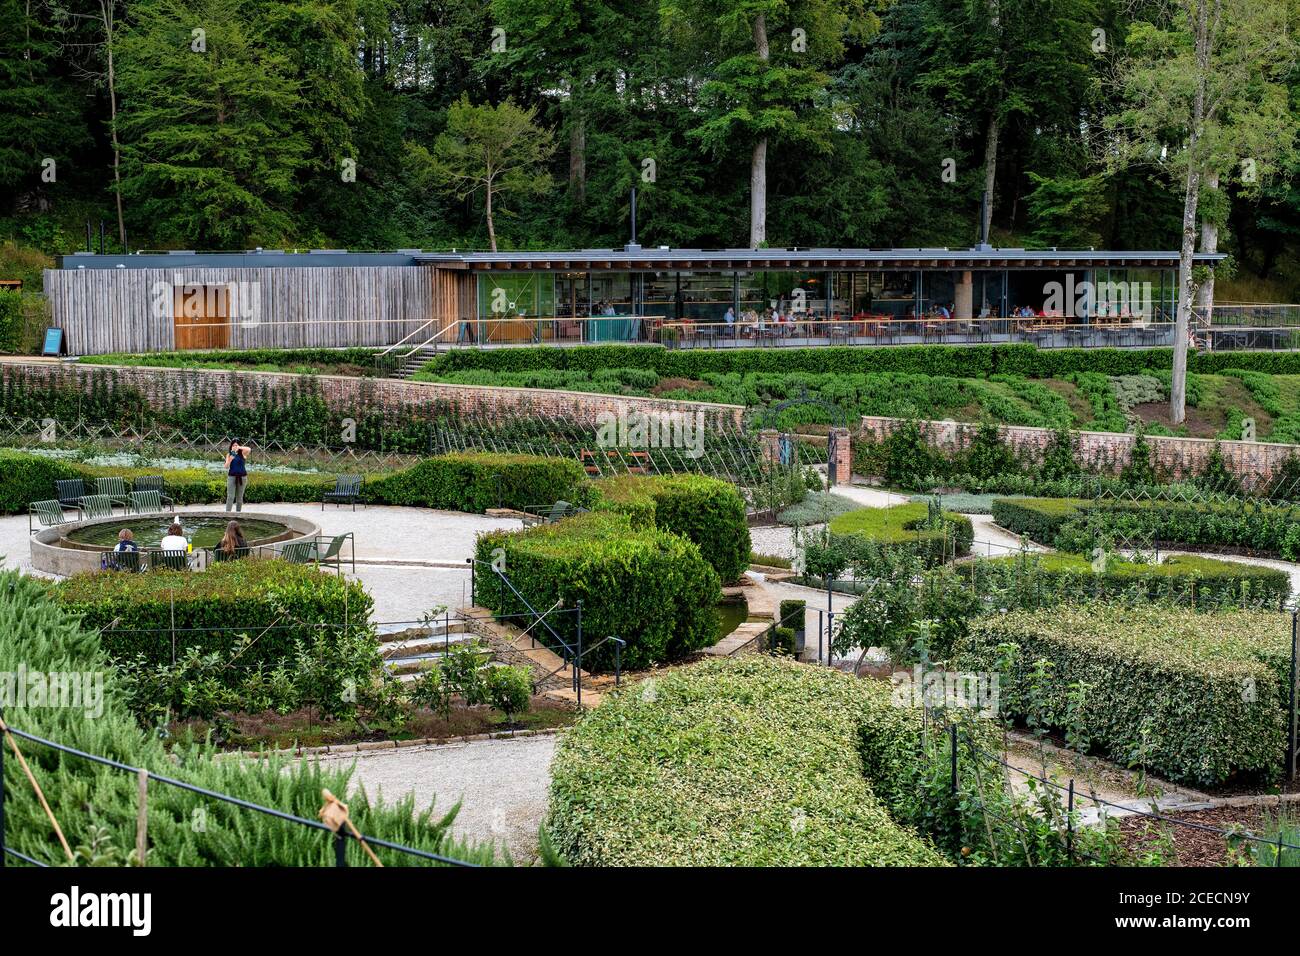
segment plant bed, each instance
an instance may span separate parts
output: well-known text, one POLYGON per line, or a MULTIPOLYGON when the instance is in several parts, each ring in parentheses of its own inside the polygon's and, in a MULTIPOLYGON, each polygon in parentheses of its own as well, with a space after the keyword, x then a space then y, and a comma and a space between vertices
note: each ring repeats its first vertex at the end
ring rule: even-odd
POLYGON ((214 743, 225 750, 276 750, 386 740, 401 741, 431 738, 442 739, 521 730, 541 730, 570 726, 578 716, 570 705, 542 697, 533 697, 528 711, 508 721, 505 715, 485 705, 470 706, 458 701, 446 717, 426 708, 415 709, 399 722, 351 719, 323 720, 313 710, 303 709, 284 714, 274 711, 223 714, 213 720, 174 721, 168 726, 172 739, 205 739, 210 735, 214 743))
MULTIPOLYGON (((1118 823, 1126 847, 1136 855, 1156 849, 1164 855, 1167 865, 1190 867, 1218 867, 1240 865, 1274 865, 1276 850, 1274 846, 1255 845, 1264 858, 1255 860, 1248 851, 1249 841, 1232 839, 1214 831, 1244 831, 1260 837, 1276 839, 1277 830, 1273 828, 1279 812, 1278 807, 1224 805, 1188 811, 1164 810, 1160 815, 1183 821, 1186 825, 1139 816, 1122 817, 1118 823)), ((1300 866, 1300 850, 1283 848, 1282 866, 1300 866)), ((1287 839, 1284 835, 1283 842, 1300 845, 1300 827, 1293 826, 1287 839)), ((1292 820, 1300 820, 1300 803, 1283 804, 1292 820)))
POLYGON ((938 564, 949 558, 968 555, 973 541, 973 527, 969 519, 962 515, 950 512, 941 512, 942 527, 926 527, 931 518, 929 505, 925 503, 908 503, 884 508, 863 508, 843 514, 831 521, 829 528, 833 535, 849 538, 863 538, 883 546, 913 552, 931 564, 938 564))

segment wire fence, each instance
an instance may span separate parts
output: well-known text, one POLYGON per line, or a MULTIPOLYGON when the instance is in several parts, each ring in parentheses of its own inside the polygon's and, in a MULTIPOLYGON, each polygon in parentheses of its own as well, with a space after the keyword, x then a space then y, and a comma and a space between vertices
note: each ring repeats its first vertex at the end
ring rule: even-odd
MULTIPOLYGON (((72 758, 107 767, 115 771, 134 776, 139 780, 138 790, 136 859, 137 865, 147 865, 147 821, 148 785, 152 783, 191 792, 207 800, 222 802, 284 821, 324 835, 333 845, 334 865, 339 868, 349 866, 348 851, 349 841, 359 844, 373 863, 379 861, 370 848, 376 847, 393 851, 414 859, 448 866, 473 867, 475 863, 365 835, 350 824, 331 826, 321 820, 313 820, 157 773, 103 756, 86 752, 7 725, 0 716, 0 726, 20 764, 26 769, 15 738, 53 750, 72 758)), ((38 868, 52 865, 36 859, 8 845, 4 828, 6 793, 4 748, 0 747, 0 867, 4 867, 8 856, 38 868)), ((63 838, 47 808, 53 826, 63 838)), ((44 806, 45 802, 37 786, 37 793, 44 806)), ((230 865, 237 865, 239 861, 230 861, 230 865)), ((69 852, 69 863, 74 861, 69 852)))

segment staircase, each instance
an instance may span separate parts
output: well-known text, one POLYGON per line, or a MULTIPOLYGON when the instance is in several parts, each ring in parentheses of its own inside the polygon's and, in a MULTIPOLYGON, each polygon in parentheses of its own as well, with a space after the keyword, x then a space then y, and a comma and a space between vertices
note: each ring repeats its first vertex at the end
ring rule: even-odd
POLYGON ((427 626, 415 627, 379 636, 381 656, 386 670, 403 682, 414 681, 419 673, 437 664, 453 648, 474 642, 475 638, 462 621, 443 621, 427 626))
MULTIPOLYGON (((529 666, 541 696, 579 706, 578 694, 574 690, 574 668, 557 654, 513 625, 495 620, 490 609, 479 607, 465 607, 456 612, 462 623, 489 645, 497 659, 505 663, 529 666)), ((615 679, 610 675, 595 676, 581 669, 578 673, 581 685, 581 707, 588 708, 599 706, 604 694, 614 687, 615 679)))
POLYGON ((408 379, 420 368, 439 354, 438 345, 428 344, 416 348, 400 358, 396 367, 391 373, 389 377, 400 379, 408 379))

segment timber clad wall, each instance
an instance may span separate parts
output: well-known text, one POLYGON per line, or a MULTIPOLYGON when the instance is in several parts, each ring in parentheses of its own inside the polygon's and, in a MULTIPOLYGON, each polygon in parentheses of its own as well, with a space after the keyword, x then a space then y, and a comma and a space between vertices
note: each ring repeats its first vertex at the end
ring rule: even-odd
POLYGON ((463 414, 474 414, 503 421, 523 417, 544 415, 597 424, 597 416, 607 412, 615 415, 665 413, 694 415, 697 410, 703 411, 706 426, 715 430, 741 428, 744 407, 658 399, 533 389, 427 383, 392 379, 336 376, 308 376, 285 373, 82 365, 74 363, 32 364, 1 363, 0 382, 31 387, 53 387, 88 392, 94 387, 125 387, 140 391, 152 408, 169 411, 201 400, 221 406, 262 390, 282 392, 287 399, 292 389, 314 383, 331 409, 345 415, 379 407, 396 411, 427 403, 441 402, 456 405, 463 414))
MULTIPOLYGON (((361 267, 264 268, 71 269, 45 271, 44 280, 54 326, 64 329, 72 355, 171 350, 177 347, 170 296, 165 316, 156 314, 158 284, 221 286, 233 283, 257 297, 256 324, 246 321, 248 308, 230 324, 228 347, 236 349, 314 347, 382 346, 396 343, 428 321, 436 323, 429 335, 457 319, 475 315, 473 275, 425 267, 367 266, 361 267)), ((426 339, 424 332, 412 336, 412 345, 426 339)))
MULTIPOLYGON (((1190 477, 1202 473, 1216 444, 1229 471, 1241 478, 1248 487, 1273 475, 1285 460, 1300 453, 1300 446, 1274 443, 1235 441, 1146 435, 1153 466, 1163 474, 1176 477, 1190 477)), ((1133 434, 1083 431, 1073 433, 1078 441, 1076 459, 1086 466, 1096 465, 1117 474, 1129 462, 1135 439, 1133 434)), ((1000 438, 1023 460, 1038 461, 1051 441, 1053 433, 1049 428, 999 425, 1000 438)), ((979 427, 973 424, 949 421, 928 421, 919 423, 931 447, 950 453, 966 449, 979 427)), ((872 441, 881 441, 903 423, 902 419, 872 416, 863 416, 859 436, 872 441)))

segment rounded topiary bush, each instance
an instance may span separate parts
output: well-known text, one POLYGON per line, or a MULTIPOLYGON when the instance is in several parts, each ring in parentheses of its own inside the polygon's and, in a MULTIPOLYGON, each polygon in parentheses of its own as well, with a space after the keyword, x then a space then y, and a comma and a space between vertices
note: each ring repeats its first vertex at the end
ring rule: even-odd
MULTIPOLYGON (((677 535, 656 528, 635 526, 622 515, 595 512, 517 531, 488 533, 479 538, 476 555, 481 562, 475 580, 474 602, 501 616, 527 614, 524 604, 488 567, 496 556, 504 561, 503 570, 510 584, 539 613, 562 601, 565 609, 573 609, 581 599, 584 650, 610 635, 627 642, 621 665, 632 669, 673 660, 714 643, 718 634, 714 606, 720 598, 720 579, 694 544, 677 535)), ((551 612, 545 620, 566 644, 577 646, 576 614, 551 612)), ((614 645, 608 642, 583 659, 584 670, 610 670, 615 662, 614 645)), ((555 644, 554 637, 540 624, 531 631, 541 642, 555 644)), ((533 621, 528 617, 512 617, 523 628, 533 621)))
POLYGON ((678 534, 695 543, 724 582, 736 581, 748 567, 751 547, 744 500, 734 485, 724 480, 697 475, 657 476, 634 476, 628 475, 595 483, 601 507, 627 514, 635 526, 651 523, 658 528, 678 534))

